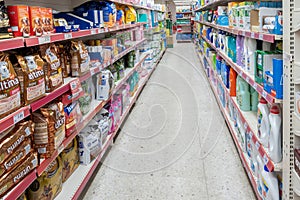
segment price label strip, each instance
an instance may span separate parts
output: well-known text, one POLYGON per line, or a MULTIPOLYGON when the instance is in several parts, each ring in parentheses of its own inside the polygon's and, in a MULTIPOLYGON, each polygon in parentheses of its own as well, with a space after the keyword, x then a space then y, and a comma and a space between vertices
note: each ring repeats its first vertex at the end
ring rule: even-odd
POLYGON ((49 35, 44 35, 46 36, 42 36, 38 38, 39 45, 40 44, 50 43, 51 41, 51 39, 49 35))
POLYGON ((22 111, 18 113, 13 117, 14 124, 15 124, 24 119, 25 116, 24 111, 22 111))
POLYGON ((66 33, 65 32, 64 37, 67 41, 67 39, 72 39, 72 33, 66 33))

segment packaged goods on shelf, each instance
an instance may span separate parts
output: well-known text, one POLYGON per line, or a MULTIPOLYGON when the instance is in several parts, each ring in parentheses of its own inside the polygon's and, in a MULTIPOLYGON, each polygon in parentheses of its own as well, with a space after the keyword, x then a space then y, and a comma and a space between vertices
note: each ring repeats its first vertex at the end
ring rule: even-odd
POLYGON ((125 23, 127 24, 131 24, 135 22, 137 17, 137 14, 135 10, 132 6, 127 6, 125 9, 125 17, 126 15, 125 19, 125 23))
POLYGON ((10 24, 11 25, 14 36, 14 37, 18 37, 22 36, 25 37, 29 37, 30 35, 30 22, 29 7, 24 5, 15 5, 13 6, 7 6, 8 13, 10 24))
POLYGON ((39 177, 31 184, 27 190, 27 196, 29 200, 42 199, 47 199, 52 200, 61 192, 62 188, 63 163, 60 157, 57 157, 47 168, 40 177, 39 177))
POLYGON ((38 163, 36 154, 34 152, 33 154, 29 154, 20 165, 8 174, 5 175, 1 177, 0 182, 0 188, 2 188, 0 192, 0 195, 1 197, 12 188, 20 182, 30 173, 36 168, 38 163))
POLYGON ((61 66, 63 77, 64 78, 69 77, 71 74, 71 56, 70 43, 61 43, 57 45, 58 51, 58 56, 60 60, 61 66))
POLYGON ((63 167, 62 172, 62 182, 65 182, 72 174, 78 167, 80 162, 79 160, 78 147, 78 142, 76 138, 61 152, 60 156, 62 163, 63 167))
POLYGON ((52 103, 42 108, 37 112, 33 113, 33 122, 35 123, 34 138, 34 143, 35 148, 39 154, 43 158, 47 158, 51 157, 53 153, 61 144, 65 137, 65 116, 62 102, 52 103))
POLYGON ((46 92, 51 92, 53 91, 62 85, 63 85, 63 75, 62 66, 61 62, 59 58, 59 54, 57 46, 53 44, 49 45, 44 45, 40 46, 40 53, 44 60, 44 67, 46 82, 46 92))
POLYGON ((20 82, 22 94, 22 98, 23 104, 27 105, 39 99, 44 96, 46 91, 45 82, 44 66, 45 64, 38 54, 33 54, 35 55, 30 55, 26 56, 16 55, 17 56, 11 55, 10 57, 12 61, 20 82))
POLYGON ((7 9, 6 9, 4 0, 1 0, 0 3, 0 13, 2 17, 0 21, 0 39, 5 39, 13 37, 12 31, 9 29, 11 29, 7 9))
POLYGON ((111 127, 111 118, 110 118, 108 110, 107 111, 104 107, 94 118, 94 120, 98 123, 98 127, 101 135, 100 136, 100 144, 102 148, 104 147, 105 143, 107 140, 109 133, 109 131, 111 127))
POLYGON ((272 61, 272 66, 269 70, 265 70, 264 79, 264 88, 267 92, 273 96, 278 99, 283 99, 283 60, 281 59, 273 58, 272 61))
POLYGON ((52 33, 54 32, 53 21, 53 19, 52 8, 45 8, 41 7, 40 10, 41 14, 41 18, 42 24, 43 34, 47 34, 52 33))
POLYGON ((0 82, 0 118, 2 118, 13 112, 19 108, 20 108, 21 104, 21 91, 20 82, 14 69, 10 61, 9 56, 8 54, 2 53, 0 55, 0 75, 1 73, 0 82))
POLYGON ((41 36, 43 33, 42 21, 42 17, 40 9, 40 7, 36 6, 31 6, 29 7, 30 25, 30 34, 33 36, 41 36))
POLYGON ((136 91, 138 87, 139 78, 139 74, 135 71, 128 79, 127 81, 130 86, 130 96, 134 96, 134 94, 136 91))
POLYGON ((300 150, 297 146, 294 150, 294 157, 295 155, 294 160, 294 168, 299 177, 300 177, 300 150))
POLYGON ((82 114, 85 115, 89 112, 91 108, 91 104, 94 99, 95 93, 95 87, 93 83, 92 78, 89 78, 81 83, 82 89, 83 87, 84 94, 78 99, 80 108, 82 114))
MULTIPOLYGON (((80 17, 74 14, 70 13, 66 13, 60 12, 62 13, 57 13, 53 14, 54 18, 57 19, 63 19, 67 21, 68 25, 72 25, 71 26, 75 25, 79 25, 79 29, 81 30, 92 29, 94 25, 94 23, 93 22, 82 17, 80 17)), ((59 24, 59 26, 62 26, 64 24, 59 24)))
POLYGON ((109 70, 105 70, 96 75, 97 80, 96 81, 96 92, 97 90, 96 99, 99 100, 108 100, 112 91, 114 87, 114 78, 112 74, 109 70))
POLYGON ((89 72, 90 66, 90 58, 88 54, 88 52, 85 46, 81 40, 79 41, 71 41, 71 56, 72 54, 71 68, 72 76, 81 76, 88 72, 89 72))

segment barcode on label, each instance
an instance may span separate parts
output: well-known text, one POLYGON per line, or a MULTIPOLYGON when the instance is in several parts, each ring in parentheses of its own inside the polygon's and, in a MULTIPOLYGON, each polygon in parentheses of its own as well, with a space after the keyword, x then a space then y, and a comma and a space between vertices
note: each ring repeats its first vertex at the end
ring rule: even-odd
POLYGON ((65 33, 64 36, 65 39, 72 39, 72 33, 65 33))
POLYGON ((45 35, 47 36, 42 36, 38 38, 39 45, 40 44, 50 43, 51 41, 51 39, 49 35, 45 35))
POLYGON ((25 116, 24 111, 22 111, 18 113, 13 117, 14 123, 15 124, 22 120, 22 118, 23 120, 25 116))

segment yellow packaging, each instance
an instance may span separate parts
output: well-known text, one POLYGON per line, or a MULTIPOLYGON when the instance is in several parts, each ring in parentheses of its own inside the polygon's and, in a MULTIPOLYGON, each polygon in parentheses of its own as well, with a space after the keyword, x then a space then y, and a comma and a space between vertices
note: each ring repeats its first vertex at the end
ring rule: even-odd
POLYGON ((131 23, 136 21, 136 17, 137 15, 135 9, 131 6, 127 6, 126 12, 126 16, 125 23, 127 24, 131 24, 131 23))

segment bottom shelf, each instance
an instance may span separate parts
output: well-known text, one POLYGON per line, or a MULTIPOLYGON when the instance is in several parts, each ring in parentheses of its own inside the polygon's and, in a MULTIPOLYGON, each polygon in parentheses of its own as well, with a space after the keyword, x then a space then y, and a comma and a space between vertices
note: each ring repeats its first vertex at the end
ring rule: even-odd
MULTIPOLYGON (((229 130, 233 139, 239 155, 244 167, 245 171, 246 171, 251 183, 256 195, 257 199, 262 199, 260 195, 257 190, 256 177, 253 175, 249 166, 250 163, 249 160, 243 151, 239 143, 237 134, 234 128, 234 125, 225 109, 224 109, 220 100, 218 97, 217 91, 213 83, 210 78, 207 78, 210 84, 212 90, 214 94, 221 112, 229 128, 229 130)), ((201 56, 196 52, 200 61, 202 65, 204 70, 206 70, 202 61, 201 56)), ((215 76, 212 74, 210 74, 210 76, 215 76)))
POLYGON ((63 185, 63 189, 59 195, 55 198, 55 200, 59 200, 78 199, 85 187, 87 182, 89 181, 95 170, 109 146, 112 144, 113 140, 117 133, 120 127, 124 121, 129 112, 136 101, 144 86, 148 80, 158 64, 165 51, 164 49, 160 54, 157 61, 153 64, 152 69, 148 71, 148 74, 144 77, 140 79, 139 85, 138 89, 135 94, 130 100, 130 104, 126 109, 126 110, 122 116, 118 126, 115 132, 109 136, 101 152, 97 158, 92 162, 88 165, 80 165, 75 171, 72 175, 63 185))

